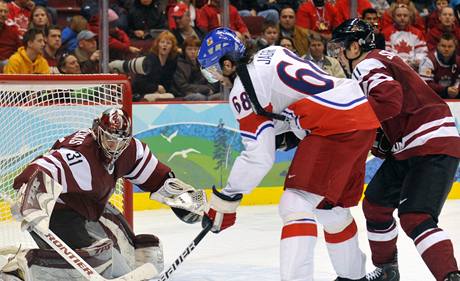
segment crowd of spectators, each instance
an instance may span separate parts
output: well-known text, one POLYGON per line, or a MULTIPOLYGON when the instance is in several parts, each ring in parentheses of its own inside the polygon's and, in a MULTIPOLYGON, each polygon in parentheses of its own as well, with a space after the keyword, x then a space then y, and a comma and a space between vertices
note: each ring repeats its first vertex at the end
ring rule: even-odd
MULTIPOLYGON (((134 100, 156 101, 161 99, 202 100, 220 100, 225 98, 219 84, 210 84, 202 75, 196 59, 201 40, 207 32, 223 24, 221 0, 110 0, 108 16, 109 24, 109 59, 116 67, 109 68, 113 71, 128 73, 131 79, 134 100), (135 62, 126 69, 120 66, 125 62, 135 62)), ((62 25, 60 11, 44 0, 0 0, 0 71, 9 74, 88 74, 100 72, 101 53, 98 44, 100 24, 98 0, 74 0, 79 6, 79 13, 67 18, 62 25)), ((418 72, 425 81, 443 98, 459 98, 460 50, 458 43, 460 36, 460 0, 357 0, 357 15, 374 26, 377 48, 396 53, 418 72)), ((338 61, 326 55, 327 44, 333 29, 350 16, 350 0, 230 0, 229 13, 229 26, 237 32, 242 40, 259 48, 274 45, 280 45, 315 63, 332 76, 341 77, 346 76, 338 61), (255 18, 259 24, 254 24, 255 18)))

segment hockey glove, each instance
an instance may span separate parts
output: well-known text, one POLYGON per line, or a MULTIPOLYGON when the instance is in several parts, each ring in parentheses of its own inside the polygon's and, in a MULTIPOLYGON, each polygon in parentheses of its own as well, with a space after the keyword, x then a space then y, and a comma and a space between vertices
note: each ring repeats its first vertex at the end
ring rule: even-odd
POLYGON ((381 128, 378 128, 377 131, 376 138, 373 145, 371 149, 371 153, 375 156, 383 159, 390 155, 391 153, 391 146, 390 142, 381 128))
POLYGON ((221 193, 213 186, 213 192, 210 199, 209 205, 209 209, 206 215, 211 219, 213 223, 213 227, 211 229, 212 232, 217 233, 231 226, 235 223, 236 219, 236 210, 240 203, 242 198, 242 194, 237 194, 232 197, 221 193))
POLYGON ((187 223, 195 223, 201 220, 207 202, 204 190, 198 190, 176 178, 168 178, 159 190, 150 195, 150 199, 158 201, 171 207, 171 208, 178 218, 187 223))

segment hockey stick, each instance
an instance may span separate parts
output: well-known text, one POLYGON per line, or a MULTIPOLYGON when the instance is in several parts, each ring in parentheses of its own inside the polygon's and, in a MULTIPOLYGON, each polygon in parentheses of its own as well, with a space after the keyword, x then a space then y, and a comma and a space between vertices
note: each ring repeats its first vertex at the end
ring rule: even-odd
POLYGON ((106 281, 110 280, 123 281, 136 281, 147 280, 153 278, 158 273, 153 264, 149 263, 144 264, 123 276, 113 279, 107 279, 102 276, 91 266, 87 263, 76 253, 67 245, 56 235, 50 230, 45 234, 41 232, 37 229, 33 228, 32 230, 39 236, 48 244, 58 253, 73 267, 83 275, 87 280, 94 281, 106 281))
POLYGON ((178 267, 184 260, 196 247, 204 237, 208 234, 211 229, 213 225, 213 223, 211 219, 206 215, 204 215, 203 218, 203 227, 204 227, 201 231, 194 239, 189 245, 182 253, 165 272, 161 274, 158 280, 160 281, 164 281, 169 279, 173 272, 177 270, 178 267))

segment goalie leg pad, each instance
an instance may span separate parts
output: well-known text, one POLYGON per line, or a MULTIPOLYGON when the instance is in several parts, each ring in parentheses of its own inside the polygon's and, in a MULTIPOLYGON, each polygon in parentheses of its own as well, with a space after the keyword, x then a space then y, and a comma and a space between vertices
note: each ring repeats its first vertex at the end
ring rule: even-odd
MULTIPOLYGON (((87 281, 76 269, 71 266, 57 253, 53 250, 39 249, 23 250, 15 257, 17 265, 17 270, 21 278, 25 281, 60 281, 64 280, 81 281, 87 281)), ((95 243, 89 247, 75 250, 75 252, 79 255, 98 272, 103 276, 107 278, 112 278, 111 268, 112 262, 112 242, 108 239, 104 239, 95 243)))
POLYGON ((135 236, 135 252, 136 268, 141 265, 145 263, 151 263, 154 265, 158 272, 162 272, 164 268, 164 257, 162 244, 158 237, 154 236, 156 235, 145 234, 135 236))
POLYGON ((116 260, 114 260, 114 265, 118 270, 118 274, 125 274, 135 268, 135 262, 134 243, 135 235, 128 223, 119 210, 117 209, 109 203, 106 207, 102 216, 99 220, 99 222, 103 229, 104 235, 113 241, 114 247, 114 251, 116 260))

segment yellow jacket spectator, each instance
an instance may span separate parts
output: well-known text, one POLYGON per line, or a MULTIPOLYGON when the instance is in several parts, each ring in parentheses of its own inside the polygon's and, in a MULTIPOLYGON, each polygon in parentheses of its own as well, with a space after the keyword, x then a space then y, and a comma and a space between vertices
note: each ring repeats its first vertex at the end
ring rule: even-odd
POLYGON ((4 73, 9 74, 50 74, 50 68, 47 61, 43 56, 43 52, 45 43, 44 35, 42 31, 34 28, 32 28, 25 33, 23 37, 23 47, 20 47, 17 52, 12 55, 9 59, 7 63, 4 68, 4 73))

